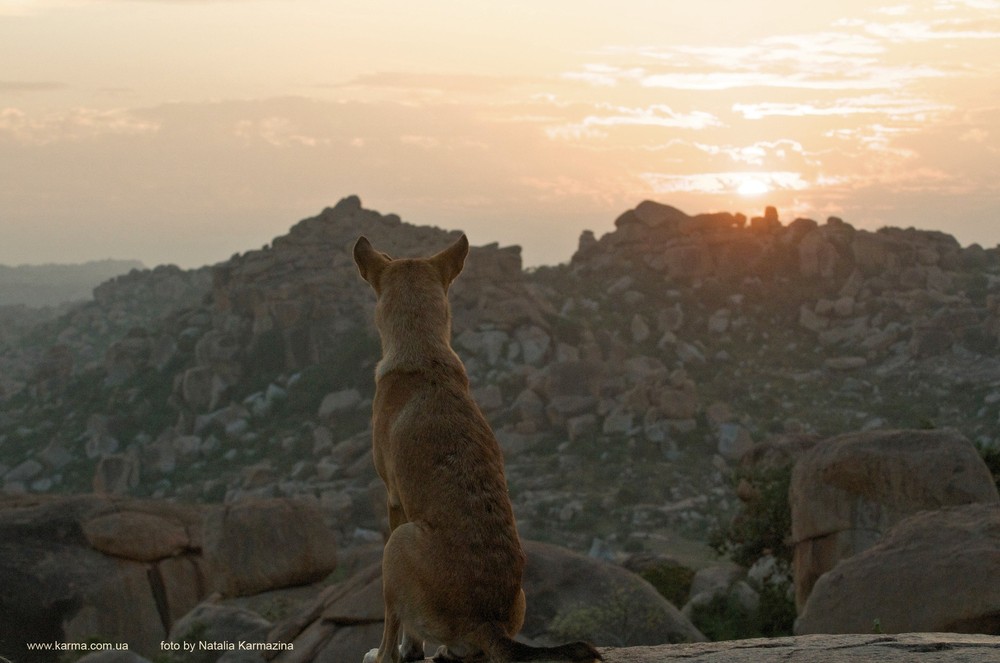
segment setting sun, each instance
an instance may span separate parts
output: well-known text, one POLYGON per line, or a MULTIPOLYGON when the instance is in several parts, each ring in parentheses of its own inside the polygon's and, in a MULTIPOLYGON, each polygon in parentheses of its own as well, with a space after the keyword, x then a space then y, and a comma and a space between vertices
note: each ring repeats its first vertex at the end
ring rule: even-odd
POLYGON ((760 180, 752 178, 747 178, 741 182, 737 190, 740 195, 748 197, 752 197, 764 194, 770 192, 770 187, 764 182, 760 180))

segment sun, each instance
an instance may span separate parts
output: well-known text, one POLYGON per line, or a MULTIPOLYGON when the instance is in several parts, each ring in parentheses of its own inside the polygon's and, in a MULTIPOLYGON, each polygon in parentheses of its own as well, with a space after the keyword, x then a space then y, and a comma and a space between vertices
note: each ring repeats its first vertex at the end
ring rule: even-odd
POLYGON ((737 189, 738 194, 749 197, 761 195, 770 192, 770 188, 768 184, 762 180, 751 177, 747 177, 741 181, 737 189))

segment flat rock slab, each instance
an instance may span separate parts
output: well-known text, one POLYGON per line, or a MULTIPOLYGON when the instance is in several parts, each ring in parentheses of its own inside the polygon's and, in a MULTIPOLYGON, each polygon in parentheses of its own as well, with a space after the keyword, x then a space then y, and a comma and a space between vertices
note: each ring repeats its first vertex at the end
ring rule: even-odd
POLYGON ((889 635, 867 634, 833 635, 813 635, 768 639, 757 639, 644 647, 600 649, 607 663, 669 663, 682 661, 686 663, 841 663, 1000 663, 1000 637, 994 636, 945 633, 910 633, 889 635))

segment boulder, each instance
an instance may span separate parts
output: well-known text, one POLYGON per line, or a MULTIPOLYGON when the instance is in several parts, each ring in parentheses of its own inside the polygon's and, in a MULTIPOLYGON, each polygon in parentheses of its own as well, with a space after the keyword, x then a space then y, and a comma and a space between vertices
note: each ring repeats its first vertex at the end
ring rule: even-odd
MULTIPOLYGON (((24 649, 27 642, 83 642, 92 636, 129 644, 130 650, 152 655, 166 635, 164 624, 170 609, 162 584, 153 585, 158 565, 116 556, 93 547, 87 533, 104 548, 119 553, 134 547, 106 545, 113 529, 115 515, 135 503, 91 496, 65 498, 40 498, 0 499, 0 587, 0 650, 18 660, 47 660, 24 649)), ((199 520, 196 510, 164 503, 155 507, 163 518, 192 525, 199 520)), ((141 556, 149 558, 153 549, 163 553, 170 544, 160 540, 139 545, 141 556)), ((192 608, 193 604, 172 606, 184 613, 192 608)), ((170 596, 182 595, 169 589, 170 596)))
POLYGON ((92 484, 94 492, 100 494, 126 495, 139 485, 141 469, 140 463, 137 453, 131 453, 104 455, 97 463, 92 484))
POLYGON ((528 611, 521 634, 537 642, 546 643, 576 639, 587 639, 597 645, 627 646, 704 640, 704 636, 647 582, 617 565, 592 559, 549 544, 528 541, 525 546, 528 557, 524 580, 528 611))
POLYGON ((799 272, 804 277, 819 277, 825 279, 834 278, 839 262, 839 256, 835 245, 827 239, 826 233, 820 229, 812 229, 804 235, 798 246, 799 258, 799 272))
POLYGON ((951 505, 1000 502, 990 472, 971 443, 955 430, 891 430, 854 433, 832 438, 819 443, 802 456, 794 467, 789 493, 792 521, 792 539, 795 547, 794 564, 797 607, 802 608, 816 580, 842 560, 873 546, 890 527, 916 512, 951 505))
POLYGON ((327 422, 336 417, 339 413, 356 409, 362 403, 362 396, 359 390, 352 388, 326 394, 319 407, 317 416, 320 421, 327 422))
MULTIPOLYGON (((168 640, 177 643, 187 643, 192 646, 192 650, 184 650, 184 660, 196 663, 215 663, 225 651, 239 652, 240 643, 265 643, 271 623, 259 615, 247 609, 238 607, 205 602, 177 621, 171 629, 168 640), (200 649, 203 642, 219 649, 200 649)), ((263 657, 256 660, 264 661, 263 657)))
POLYGON ((874 547, 841 562, 817 581, 797 621, 796 633, 867 633, 876 628, 885 633, 929 632, 1000 633, 1000 584, 994 580, 1000 577, 1000 504, 971 504, 922 512, 903 520, 888 532, 874 547))
POLYGON ((281 499, 271 499, 238 503, 211 510, 204 516, 203 552, 208 564, 212 587, 225 596, 249 595, 278 587, 303 584, 321 579, 336 567, 336 544, 333 533, 325 523, 318 505, 313 501, 297 501, 281 499))
POLYGON ((0 497, 0 638, 0 653, 18 661, 48 661, 52 658, 26 649, 27 642, 84 642, 92 638, 129 645, 129 651, 149 657, 159 656, 170 627, 215 589, 233 593, 262 591, 322 577, 334 569, 335 551, 332 532, 323 525, 319 510, 313 503, 278 500, 242 503, 237 507, 198 506, 91 495, 65 497, 0 497))
POLYGON ((722 423, 717 428, 717 449, 720 455, 727 459, 733 460, 738 459, 753 447, 753 441, 749 431, 739 424, 733 423, 722 423))
POLYGON ((188 530, 191 523, 186 523, 177 517, 137 511, 116 511, 89 519, 82 524, 83 535, 94 549, 112 556, 146 562, 152 562, 182 554, 192 548, 191 537, 188 530))
POLYGON ((691 616, 697 607, 708 605, 715 598, 726 595, 741 579, 745 573, 742 568, 733 564, 722 564, 705 567, 694 573, 687 601, 680 612, 687 617, 691 616))

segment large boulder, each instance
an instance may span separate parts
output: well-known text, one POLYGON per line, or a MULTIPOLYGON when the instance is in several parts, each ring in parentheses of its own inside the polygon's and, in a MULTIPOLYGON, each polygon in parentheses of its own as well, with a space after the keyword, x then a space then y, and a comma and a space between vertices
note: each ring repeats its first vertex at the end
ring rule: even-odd
POLYGON ((130 651, 149 656, 157 656, 171 626, 215 590, 231 594, 248 594, 316 579, 329 573, 335 566, 333 534, 324 526, 315 503, 284 500, 248 502, 228 507, 186 505, 93 495, 66 497, 0 497, 0 652, 19 661, 48 661, 44 652, 27 652, 26 642, 85 642, 91 638, 128 644, 130 651))
POLYGON ((553 545, 527 541, 525 548, 528 558, 524 579, 524 585, 528 608, 522 634, 535 642, 551 644, 566 640, 587 639, 600 646, 623 646, 659 644, 665 642, 690 642, 703 640, 704 636, 671 604, 648 583, 620 566, 575 553, 553 545))
POLYGON ((210 510, 204 520, 204 555, 208 563, 212 587, 225 596, 244 596, 280 587, 304 584, 322 579, 336 566, 336 544, 333 532, 326 525, 316 502, 279 499, 266 500, 242 502, 210 510))
POLYGON ((238 652, 227 657, 231 659, 241 654, 241 660, 263 661, 263 657, 242 653, 255 651, 246 647, 246 643, 263 643, 271 626, 270 622, 250 610, 234 606, 222 605, 210 601, 201 604, 174 624, 169 635, 170 642, 182 644, 184 660, 193 663, 214 663, 220 660, 220 652, 238 652), (205 647, 212 642, 212 648, 205 647))
POLYGON ((840 563, 818 580, 796 624, 796 633, 868 633, 875 628, 887 633, 920 632, 955 632, 1000 634, 1000 560, 1000 504, 974 504, 919 513, 899 523, 875 546, 840 563))
POLYGON ((797 606, 801 611, 817 579, 835 566, 838 561, 870 548, 895 524, 917 512, 952 505, 1000 502, 996 487, 988 469, 971 443, 955 430, 896 430, 853 433, 822 441, 802 456, 794 467, 789 493, 792 518, 792 539, 795 545, 794 568, 797 606))
MULTIPOLYGON (((700 641, 705 639, 695 626, 643 579, 619 566, 572 552, 557 546, 529 541, 524 543, 528 560, 524 577, 527 611, 524 625, 519 638, 534 644, 550 644, 575 639, 586 639, 599 646, 623 646, 700 641)), ((270 642, 291 642, 293 650, 280 653, 274 660, 283 663, 301 662, 330 663, 358 660, 381 640, 383 613, 381 562, 375 562, 343 583, 327 589, 314 604, 274 627, 269 636, 270 642)))

